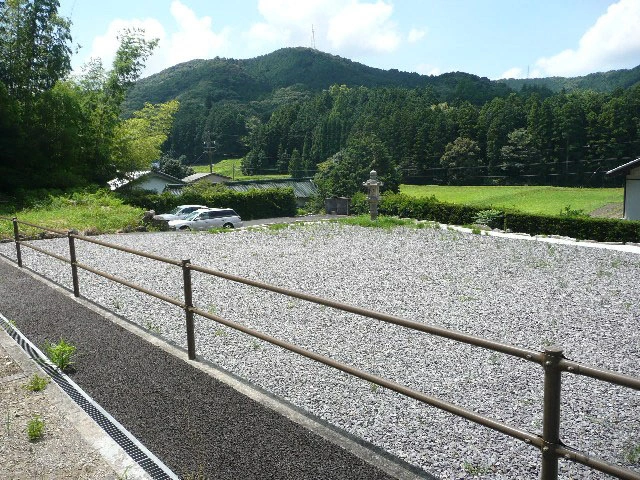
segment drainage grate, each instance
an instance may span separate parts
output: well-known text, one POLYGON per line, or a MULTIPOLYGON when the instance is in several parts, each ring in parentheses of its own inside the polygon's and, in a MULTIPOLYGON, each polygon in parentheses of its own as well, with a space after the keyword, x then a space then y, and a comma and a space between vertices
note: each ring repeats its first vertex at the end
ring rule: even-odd
POLYGON ((0 325, 37 364, 54 380, 57 385, 99 425, 129 456, 155 480, 163 480, 167 479, 178 480, 177 476, 160 460, 145 447, 129 432, 67 376, 56 368, 37 347, 33 344, 0 313, 0 325))

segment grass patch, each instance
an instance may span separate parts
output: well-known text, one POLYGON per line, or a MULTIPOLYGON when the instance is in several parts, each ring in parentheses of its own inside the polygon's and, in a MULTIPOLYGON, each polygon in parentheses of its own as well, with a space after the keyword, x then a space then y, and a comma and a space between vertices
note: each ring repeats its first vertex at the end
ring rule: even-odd
POLYGON ((386 216, 380 216, 375 220, 371 220, 369 215, 361 215, 358 216, 343 218, 335 220, 337 222, 346 225, 351 225, 369 228, 380 228, 389 230, 398 227, 404 227, 420 229, 421 228, 427 228, 429 225, 422 222, 417 222, 412 219, 401 219, 396 217, 386 216))
MULTIPOLYGON (((59 230, 73 229, 82 232, 90 232, 94 234, 105 233, 111 233, 128 228, 132 229, 139 225, 143 214, 143 209, 124 204, 122 200, 106 190, 99 190, 94 192, 83 191, 55 196, 49 195, 34 202, 28 207, 15 212, 15 216, 22 221, 59 230)), ((13 238, 13 222, 0 220, 0 239, 13 238)), ((34 236, 41 234, 42 230, 20 225, 20 231, 23 235, 34 236)))
POLYGON ((573 211, 583 211, 588 213, 610 204, 623 202, 623 188, 577 188, 542 186, 433 186, 401 185, 400 192, 413 197, 429 197, 433 196, 438 200, 443 202, 480 207, 493 208, 512 209, 528 213, 554 215, 558 215, 569 208, 573 211))
POLYGON ((464 461, 462 466, 465 472, 473 476, 481 476, 486 475, 493 472, 492 467, 487 465, 479 465, 469 462, 464 461))
POLYGON ((274 224, 269 224, 266 226, 267 230, 271 231, 275 231, 275 232, 287 229, 289 228, 290 224, 284 223, 276 223, 274 224))
POLYGON ((624 457, 626 461, 632 464, 636 464, 636 463, 640 464, 640 443, 636 444, 630 443, 624 448, 624 457))
POLYGON ((35 441, 41 438, 44 433, 45 423, 43 419, 40 416, 36 415, 29 420, 27 424, 27 435, 30 441, 35 441))
POLYGON ((62 372, 69 370, 73 366, 72 358, 76 352, 76 347, 66 342, 66 341, 62 339, 56 344, 51 342, 47 342, 44 347, 44 353, 62 372))
POLYGON ((50 382, 50 378, 46 377, 42 377, 37 374, 33 374, 28 383, 24 385, 24 388, 32 392, 38 392, 44 390, 50 382))
MULTIPOLYGON (((213 165, 213 171, 214 173, 227 176, 237 181, 275 179, 283 179, 292 178, 287 174, 249 175, 243 175, 241 168, 241 159, 225 159, 213 165)), ((194 165, 192 167, 196 173, 210 173, 210 166, 208 165, 194 165)))

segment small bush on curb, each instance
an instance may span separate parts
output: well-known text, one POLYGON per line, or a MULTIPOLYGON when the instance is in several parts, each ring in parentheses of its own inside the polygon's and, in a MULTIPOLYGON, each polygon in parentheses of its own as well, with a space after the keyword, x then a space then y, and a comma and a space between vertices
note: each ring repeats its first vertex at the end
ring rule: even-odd
POLYGON ((29 421, 27 425, 27 434, 30 441, 35 441, 41 438, 44 432, 45 424, 44 420, 39 416, 37 415, 32 417, 29 421))
POLYGON ((45 353, 50 360, 63 372, 69 370, 73 364, 72 357, 76 352, 76 347, 66 342, 65 340, 61 339, 59 343, 55 344, 50 342, 47 342, 44 347, 45 353))
POLYGON ((41 377, 36 373, 31 377, 29 382, 23 387, 32 392, 36 392, 44 390, 49 383, 50 383, 50 379, 47 377, 41 377))
POLYGON ((493 209, 483 210, 477 213, 474 218, 474 224, 481 225, 485 225, 491 228, 495 228, 502 229, 504 226, 504 213, 501 211, 493 209))

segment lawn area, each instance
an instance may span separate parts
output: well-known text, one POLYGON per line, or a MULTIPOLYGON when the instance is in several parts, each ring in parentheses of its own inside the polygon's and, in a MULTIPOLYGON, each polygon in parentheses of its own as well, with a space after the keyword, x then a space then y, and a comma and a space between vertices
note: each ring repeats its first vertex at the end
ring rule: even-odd
POLYGON ((485 207, 513 209, 529 213, 552 214, 558 214, 568 207, 572 210, 581 210, 587 214, 607 205, 614 204, 623 205, 623 188, 603 188, 597 189, 542 186, 445 186, 429 185, 425 186, 407 185, 402 185, 400 189, 401 193, 416 197, 434 196, 439 201, 485 207))
MULTIPOLYGON (((243 175, 241 169, 241 159, 225 159, 213 165, 213 172, 219 174, 227 176, 237 181, 274 179, 279 179, 290 178, 290 175, 275 174, 271 175, 243 175)), ((209 173, 210 169, 209 165, 195 165, 191 167, 198 173, 203 172, 209 173)))

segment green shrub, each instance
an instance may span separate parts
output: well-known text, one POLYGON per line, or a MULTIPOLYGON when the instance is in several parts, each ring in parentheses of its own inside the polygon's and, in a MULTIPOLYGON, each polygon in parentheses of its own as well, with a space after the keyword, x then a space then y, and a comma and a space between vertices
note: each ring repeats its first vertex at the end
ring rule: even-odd
POLYGON ((185 204, 200 204, 215 207, 225 207, 232 208, 245 220, 290 216, 295 216, 297 211, 295 195, 292 188, 252 189, 245 192, 237 192, 226 188, 204 184, 186 187, 178 196, 167 192, 160 194, 147 191, 133 191, 121 194, 122 198, 129 204, 161 213, 169 212, 178 205, 185 204))
POLYGON ((473 223, 479 225, 486 225, 492 228, 497 228, 502 229, 504 225, 504 213, 501 211, 493 209, 479 211, 475 216, 473 223))
MULTIPOLYGON (((640 221, 633 221, 614 219, 595 218, 582 216, 569 208, 570 215, 546 215, 509 211, 504 211, 502 228, 516 232, 537 235, 543 234, 564 236, 579 239, 588 239, 603 242, 640 242, 640 221)), ((401 194, 383 194, 378 208, 381 215, 397 216, 457 225, 466 225, 478 223, 476 220, 484 215, 487 210, 476 207, 439 202, 433 197, 416 198, 401 194)), ((356 202, 352 201, 352 213, 363 214, 368 213, 368 203, 360 199, 356 202)))
POLYGON ((513 231, 527 233, 534 235, 544 234, 565 236, 578 239, 588 239, 603 242, 640 242, 640 222, 614 219, 583 217, 551 216, 528 214, 517 212, 505 212, 505 227, 513 231))
POLYGON ((44 421, 40 416, 36 415, 29 420, 27 426, 27 434, 30 441, 34 441, 40 439, 44 432, 45 425, 44 421))
POLYGON ((41 377, 36 373, 31 377, 29 382, 23 387, 30 391, 36 392, 44 390, 50 381, 49 377, 41 377))
POLYGON ((578 217, 588 217, 588 215, 581 209, 571 209, 571 205, 566 205, 560 212, 560 216, 575 218, 578 217))
POLYGON ((73 365, 72 358, 76 351, 76 347, 66 342, 65 340, 61 339, 59 343, 55 344, 50 342, 46 343, 44 348, 46 356, 62 371, 66 371, 73 365))

